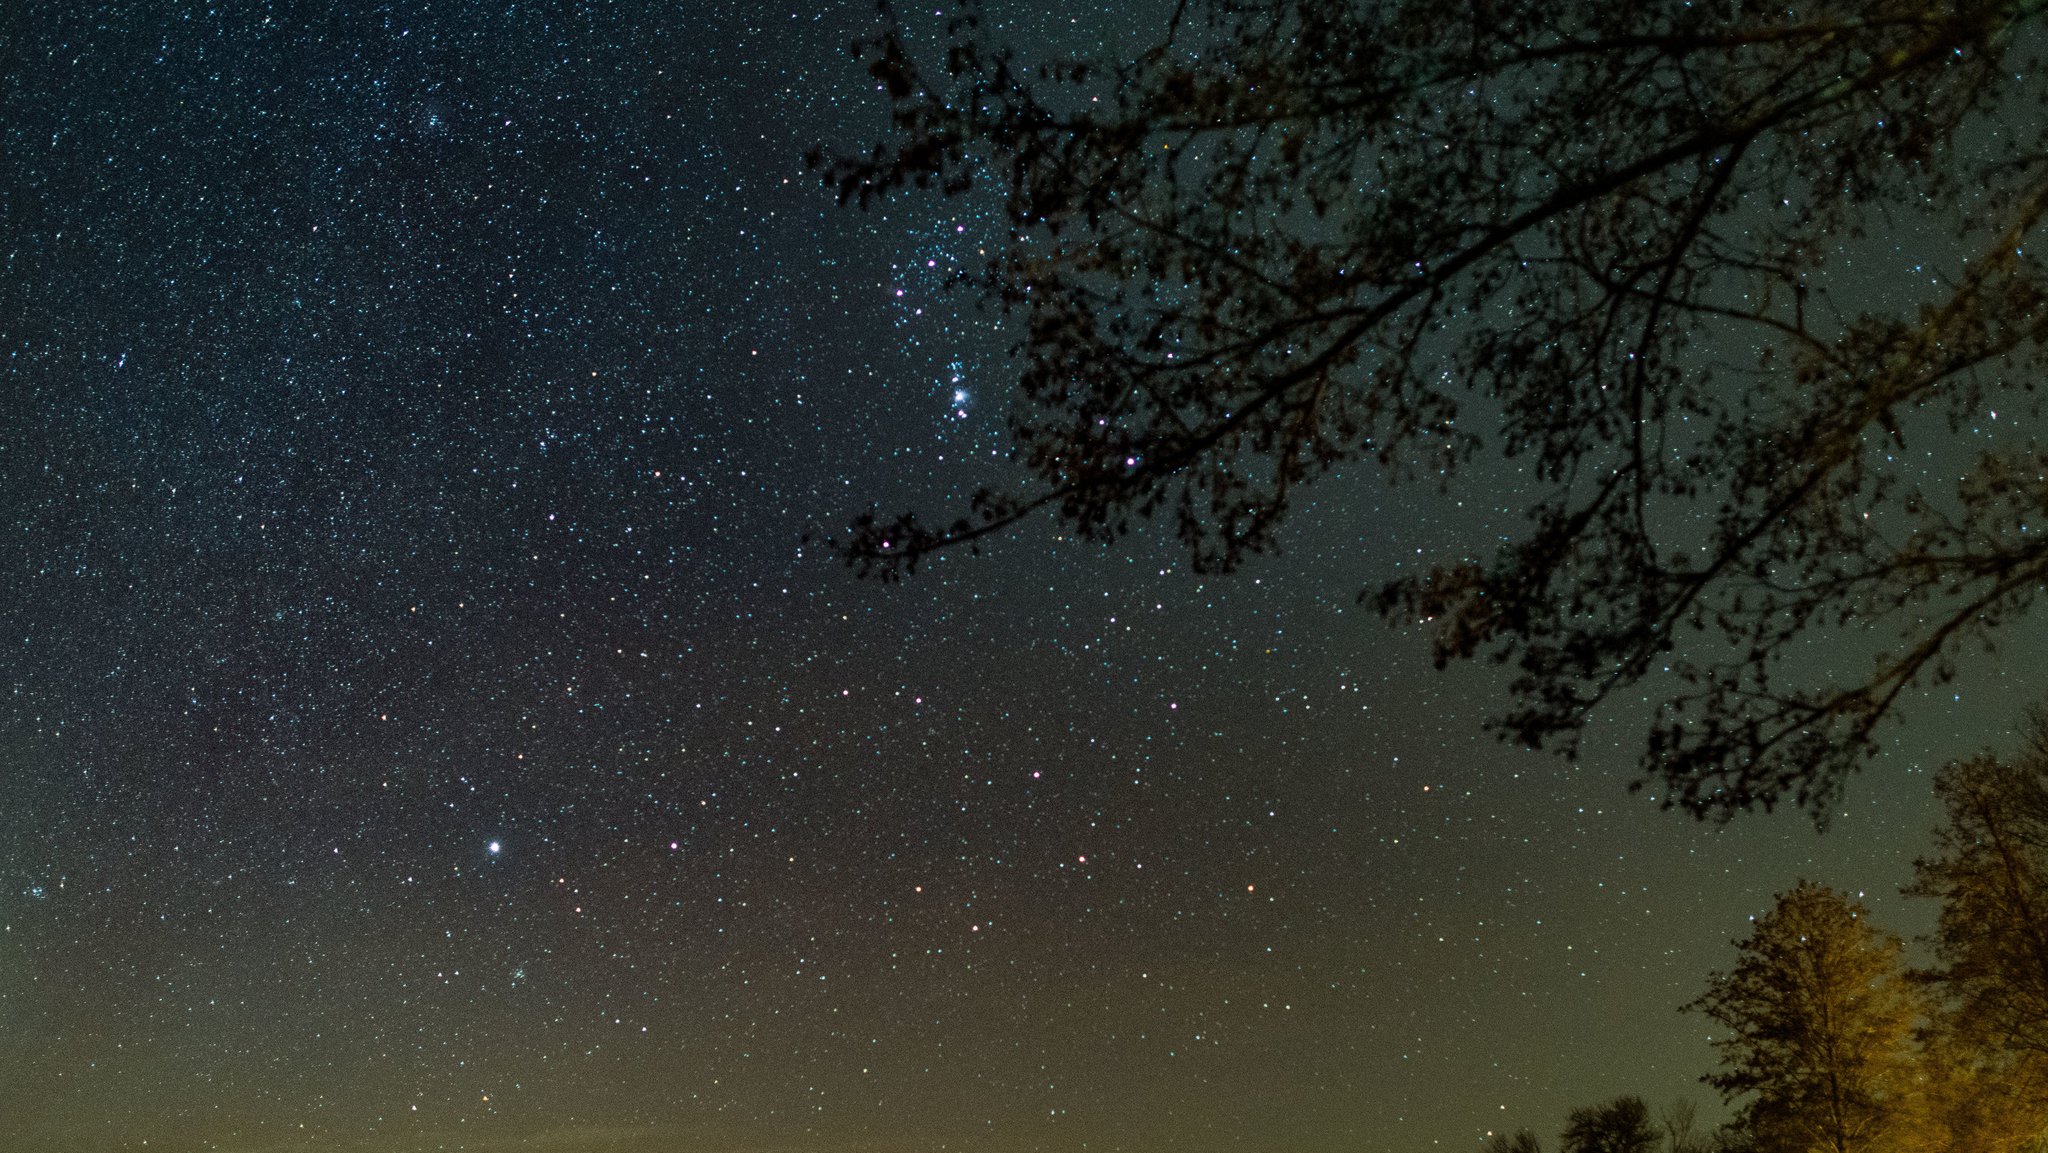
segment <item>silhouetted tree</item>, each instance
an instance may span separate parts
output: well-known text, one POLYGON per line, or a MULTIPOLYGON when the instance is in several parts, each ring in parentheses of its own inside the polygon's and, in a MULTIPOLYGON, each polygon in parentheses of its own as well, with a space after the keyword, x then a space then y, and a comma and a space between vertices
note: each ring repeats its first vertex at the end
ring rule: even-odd
POLYGON ((1921 1009, 1903 973, 1900 940, 1870 925, 1865 907, 1826 887, 1802 881, 1756 921, 1732 971, 1714 974, 1708 991, 1686 1008, 1704 1013, 1728 1031, 1715 1039, 1723 1070, 1703 1078, 1732 1101, 1747 1098, 1740 1121, 1759 1149, 1856 1153, 1900 1148, 1913 1127, 1917 1074, 1909 1041, 1921 1009))
POLYGON ((1484 1147, 1486 1153, 1541 1153, 1541 1145, 1534 1133, 1525 1128, 1512 1133, 1495 1133, 1490 1136, 1484 1147))
POLYGON ((1660 1140, 1657 1129, 1651 1122, 1647 1106, 1640 1097, 1629 1095, 1602 1104, 1575 1109, 1568 1116, 1561 1138, 1562 1153, 1653 1153, 1660 1140))
POLYGON ((2048 752, 2037 720, 2033 747, 2012 763, 1987 755, 1949 764, 1936 776, 1935 789, 1944 805, 1946 821, 1935 830, 1936 856, 1916 861, 1916 882, 1908 893, 1938 898, 1943 902, 1935 943, 1939 965, 1929 974, 1955 1002, 1954 1029, 1979 1041, 1979 1047, 2020 1050, 2037 1060, 2048 1060, 2048 752))
POLYGON ((1937 964, 1924 974, 1944 997, 1929 1046, 1938 1119, 1959 1135, 1960 1146, 1992 1152, 2023 1147, 2048 1127, 2048 717, 2037 711, 2029 720, 2027 745, 2010 761, 1986 755, 1949 764, 1935 778, 1946 819, 1935 831, 1936 855, 1916 861, 1916 881, 1907 893, 1941 899, 1942 907, 1934 939, 1937 964))
POLYGON ((1641 768, 1672 804, 1711 815, 1790 800, 1821 816, 1907 687, 1950 676, 1958 655, 2031 606, 2048 572, 2048 477, 2030 432, 2048 322, 2048 246, 2036 242, 2048 200, 2048 120, 2039 105, 2045 0, 1820 0, 1796 5, 1666 0, 1571 5, 1550 0, 1183 0, 1159 46, 1133 62, 1031 64, 986 36, 971 6, 924 39, 896 24, 857 48, 892 103, 894 131, 870 151, 813 155, 842 199, 864 204, 912 185, 959 193, 979 183, 1003 203, 1009 234, 979 278, 982 291, 1020 317, 1014 450, 1032 483, 978 493, 958 520, 867 514, 837 546, 859 570, 897 576, 942 547, 975 543, 1045 509, 1086 539, 1110 541, 1155 514, 1170 519, 1198 567, 1225 570, 1270 547, 1301 486, 1361 461, 1445 483, 1482 449, 1514 459, 1531 520, 1491 553, 1456 557, 1378 590, 1391 619, 1430 622, 1438 662, 1488 655, 1517 669, 1503 735, 1574 754, 1590 712, 1626 689, 1659 701, 1641 768), (1840 277, 1842 247, 1871 232, 1947 234, 1952 259, 1840 277), (1783 660, 1817 632, 1883 623, 1897 643, 1814 675, 1783 660))
POLYGON ((1665 1137, 1667 1153, 1709 1153, 1711 1137, 1698 1128, 1696 1107, 1690 1101, 1677 1100, 1660 1112, 1659 1121, 1665 1137))

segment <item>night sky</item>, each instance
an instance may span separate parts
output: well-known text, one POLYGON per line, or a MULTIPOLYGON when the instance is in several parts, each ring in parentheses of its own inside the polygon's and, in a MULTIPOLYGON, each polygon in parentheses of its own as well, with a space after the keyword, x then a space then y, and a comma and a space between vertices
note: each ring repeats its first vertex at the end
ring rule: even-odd
MULTIPOLYGON (((1515 529, 1516 477, 1481 469, 1449 496, 1348 473, 1317 485, 1274 556, 1225 577, 1192 574, 1164 532, 1103 552, 1041 523, 891 587, 857 581, 817 543, 871 503, 941 509, 1006 471, 1003 324, 944 285, 1002 233, 985 203, 910 198, 867 213, 836 207, 801 161, 807 145, 869 139, 883 110, 846 44, 873 20, 866 0, 820 8, 445 2, 428 5, 11 3, 0 17, 0 1149, 25 1150, 1032 1151, 1471 1149, 1490 1128, 1556 1129, 1566 1109, 1627 1092, 1709 1106, 1707 1022, 1677 1014, 1773 895, 1803 876, 1845 887, 1910 936, 1932 913, 1896 895, 1934 811, 1926 779, 1945 757, 2003 743, 2031 688, 1999 659, 1972 660, 1959 684, 1923 694, 1824 837, 1794 813, 1706 828, 1625 791, 1637 745, 1624 706, 1576 767, 1495 744, 1480 724, 1502 698, 1492 670, 1431 671, 1421 632, 1388 628, 1355 598, 1368 583, 1515 529)), ((1045 50, 1141 42, 1151 27, 1120 5, 1012 18, 1003 33, 1045 50)), ((1854 274, 1895 278, 1922 256, 1902 250, 1855 265, 1854 274)))

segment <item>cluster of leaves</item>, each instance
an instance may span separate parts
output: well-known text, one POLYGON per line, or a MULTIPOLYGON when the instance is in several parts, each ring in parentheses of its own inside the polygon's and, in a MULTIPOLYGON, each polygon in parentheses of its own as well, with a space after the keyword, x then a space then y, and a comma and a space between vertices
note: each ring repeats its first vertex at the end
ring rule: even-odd
POLYGON ((892 106, 894 130, 874 147, 813 156, 842 200, 866 204, 913 187, 1000 197, 1012 235, 980 279, 985 294, 1021 317, 1013 447, 1035 483, 1019 491, 983 490, 957 520, 865 514, 837 546, 859 571, 897 577, 939 549, 976 543, 1043 509, 1089 540, 1114 541, 1147 517, 1170 520, 1197 566, 1223 570, 1272 547, 1301 486, 1357 461, 1448 484, 1483 450, 1526 477, 1527 528, 1491 554, 1456 558, 1369 594, 1392 620, 1429 622, 1439 662, 1489 656, 1516 670, 1503 735, 1573 755, 1592 711, 1647 678, 1658 677, 1641 779, 1703 817, 1791 801, 1821 818, 1907 687, 1951 676, 1956 658, 2031 604, 2048 573, 2048 461, 2030 440, 1966 451, 1959 444, 1990 407, 2023 415, 2048 333, 2048 268, 2029 247, 2048 209, 2048 116, 2041 115, 2044 0, 1821 0, 1801 6, 1697 3, 1559 4, 1540 0, 1186 0, 1160 46, 1132 62, 1029 64, 964 10, 928 45, 899 21, 857 48, 892 106), (1829 276, 1842 246, 1905 217, 1953 236, 1956 264, 1916 291, 1883 293, 1829 276), (1784 658, 1811 636, 1882 622, 1900 638, 1864 675, 1805 675, 1784 658), (1903 446, 1908 432, 1936 441, 1942 488, 1903 446))

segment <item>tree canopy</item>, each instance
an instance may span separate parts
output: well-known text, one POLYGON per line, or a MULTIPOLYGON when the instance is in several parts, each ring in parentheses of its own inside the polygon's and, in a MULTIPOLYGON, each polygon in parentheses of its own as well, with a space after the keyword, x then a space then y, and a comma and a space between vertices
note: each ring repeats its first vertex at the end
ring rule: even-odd
POLYGON ((1303 486, 1364 461, 1399 479, 1459 484, 1482 453, 1518 469, 1527 525, 1508 539, 1366 593, 1391 620, 1427 623, 1438 662, 1489 657, 1515 670, 1501 734, 1573 755, 1591 713, 1629 689, 1656 703, 1640 770, 1673 804, 1705 816, 1792 802, 1821 817, 1907 689, 1939 680, 2033 602, 2048 573, 2048 466, 2030 431, 2048 321, 2048 272, 2034 243, 2048 200, 2042 0, 1822 0, 1797 6, 1666 1, 1574 5, 1524 0, 1183 0, 1154 48, 1135 60, 1035 62, 993 39, 971 7, 928 30, 890 18, 857 48, 891 105, 894 128, 874 146, 813 155, 841 199, 864 205, 918 188, 999 198, 1010 230, 976 283, 1015 317, 1020 380, 1010 426, 1023 487, 986 487, 956 517, 866 512, 836 546, 861 572, 900 577, 939 549, 978 546, 1031 514, 1050 511, 1082 538, 1114 542, 1148 517, 1171 523, 1197 567, 1224 570, 1270 548, 1303 486), (1844 277, 1845 252, 1897 235, 1938 234, 1941 258, 1912 277, 1844 277), (1825 636, 1845 655, 1824 670, 1786 657, 1825 636), (1873 658, 1854 634, 1865 628, 1886 647, 1873 658))
POLYGON ((1949 818, 1936 832, 1937 856, 1916 862, 1916 894, 1942 898, 1943 910, 1934 943, 1940 964, 1933 975, 1958 1002, 1957 1023, 1982 1038, 1986 1046, 2024 1053, 2034 1062, 2048 1062, 2048 874, 2048 750, 2037 727, 2034 746, 2015 762, 1982 755, 1948 765, 1937 777, 1936 788, 1949 818))
POLYGON ((1651 1122, 1648 1108, 1640 1097, 1627 1095, 1602 1104, 1572 1110, 1560 1138, 1563 1153, 1654 1153, 1660 1141, 1660 1135, 1651 1122))
POLYGON ((1981 755, 1946 765, 1935 782, 1947 819, 1935 830, 1935 855, 1916 861, 1916 881, 1908 894, 1941 899, 1942 907, 1933 943, 1937 963, 1922 975, 1942 999, 1935 1025, 1944 1047, 1941 1085, 1951 1090, 1950 1127, 1968 1135, 1968 1146, 1989 1151, 2021 1148, 2040 1134, 2048 1120, 2048 921, 2048 713, 2036 711, 2029 721, 2026 745, 2011 759, 1981 755))
POLYGON ((1906 981, 1899 939, 1871 926, 1866 908, 1832 889, 1804 882, 1782 895, 1739 946, 1739 962, 1727 973, 1714 975, 1708 991, 1687 1007, 1703 1013, 1727 1030, 1713 1042, 1722 1054, 1722 1071, 1704 1078, 1731 1100, 1745 1100, 1741 1121, 1763 1147, 1853 1153, 1905 1148, 1899 1133, 1910 1128, 1920 1079, 1910 1042, 1923 1006, 1906 981))

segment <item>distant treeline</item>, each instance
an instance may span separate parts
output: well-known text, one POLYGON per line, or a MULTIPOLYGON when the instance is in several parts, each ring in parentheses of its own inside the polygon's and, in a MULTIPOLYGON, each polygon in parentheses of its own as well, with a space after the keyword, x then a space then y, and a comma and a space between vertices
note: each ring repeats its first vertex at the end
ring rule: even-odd
MULTIPOLYGON (((1931 967, 1907 967, 1899 937, 1872 923, 1866 908, 1846 894, 1807 881, 1782 894, 1739 945, 1735 966, 1710 975, 1707 990, 1684 1008, 1715 1021, 1720 1068, 1703 1078, 1738 1109, 1734 1120, 1715 1129, 1700 1126, 1690 1105, 1682 1102, 1655 1114, 1640 1097, 1626 1096, 1571 1112, 1559 1137, 1560 1153, 2048 1153, 2048 714, 2035 713, 2022 750, 2011 759, 1986 755, 1948 765, 1935 781, 1946 814, 1935 832, 1934 854, 1918 861, 1907 895, 1941 902, 1931 967)), ((1490 1136, 1486 1153, 1542 1153, 1539 1138, 1528 1129, 1490 1136)))

